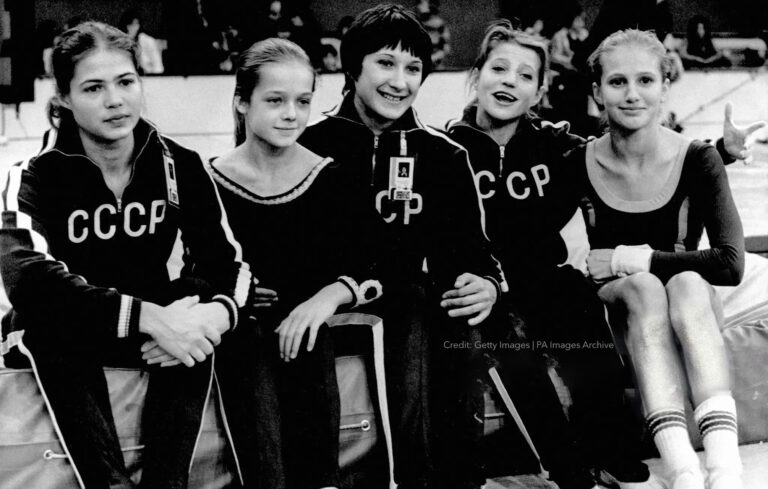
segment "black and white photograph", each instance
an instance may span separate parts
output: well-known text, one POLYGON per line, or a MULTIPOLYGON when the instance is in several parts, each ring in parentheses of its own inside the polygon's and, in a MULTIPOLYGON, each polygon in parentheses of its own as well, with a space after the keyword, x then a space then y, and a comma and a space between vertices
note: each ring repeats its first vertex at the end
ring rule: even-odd
POLYGON ((767 489, 768 480, 768 9, 762 0, 348 0, 0 0, 0 489, 767 489))

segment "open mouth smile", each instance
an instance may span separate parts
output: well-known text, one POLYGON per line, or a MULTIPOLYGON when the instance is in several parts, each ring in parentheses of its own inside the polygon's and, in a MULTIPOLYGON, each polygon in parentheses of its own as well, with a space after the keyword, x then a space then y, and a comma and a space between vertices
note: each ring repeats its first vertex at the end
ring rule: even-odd
POLYGON ((406 96, 399 96, 386 93, 382 92, 377 92, 386 100, 394 103, 398 103, 401 102, 407 98, 406 96))
POLYGON ((503 104, 511 104, 517 102, 518 98, 506 92, 498 91, 500 92, 494 92, 492 95, 497 101, 503 104))

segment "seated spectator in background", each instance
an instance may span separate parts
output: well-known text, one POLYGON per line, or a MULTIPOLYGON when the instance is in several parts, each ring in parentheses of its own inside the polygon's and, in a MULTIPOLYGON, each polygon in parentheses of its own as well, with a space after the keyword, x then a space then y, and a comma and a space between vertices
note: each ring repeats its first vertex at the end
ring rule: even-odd
POLYGON ((558 71, 576 71, 572 61, 576 52, 581 50, 582 46, 590 34, 585 27, 585 22, 582 9, 579 9, 574 11, 569 23, 554 34, 551 43, 551 68, 558 71))
POLYGON ((243 12, 242 17, 243 21, 241 25, 246 47, 261 40, 272 37, 278 37, 278 26, 283 20, 283 3, 279 0, 274 0, 266 4, 266 8, 263 2, 254 2, 248 3, 243 12))
POLYGON ((311 11, 307 9, 296 7, 285 13, 282 22, 279 22, 278 33, 278 37, 288 39, 297 44, 306 52, 310 59, 313 66, 317 69, 323 67, 320 36, 321 38, 321 30, 319 25, 311 11))
POLYGON ((246 47, 244 39, 239 30, 236 26, 230 24, 221 32, 217 50, 220 58, 219 67, 220 71, 224 73, 233 73, 237 65, 237 61, 246 47))
POLYGON ((529 26, 525 28, 525 33, 533 36, 544 37, 544 30, 545 24, 543 18, 536 18, 529 26))
POLYGON ((711 28, 709 20, 705 16, 697 15, 690 19, 687 28, 687 37, 681 47, 680 54, 685 68, 702 68, 729 67, 731 64, 724 54, 715 48, 711 36, 711 28))
POLYGON ((345 16, 338 22, 336 32, 339 39, 343 39, 343 37, 349 29, 355 18, 351 16, 345 16))
POLYGON ((164 72, 164 68, 162 58, 162 51, 156 39, 142 31, 141 17, 136 9, 129 9, 122 15, 119 27, 137 42, 140 48, 140 68, 144 74, 160 74, 164 72))
POLYGON ((38 74, 48 77, 52 76, 52 55, 53 47, 61 31, 58 23, 49 19, 40 22, 37 28, 36 38, 40 56, 39 60, 43 65, 38 67, 38 74))
POLYGON ((183 1, 163 3, 163 15, 167 20, 167 30, 168 48, 166 58, 166 70, 171 73, 186 76, 218 73, 218 46, 217 34, 207 19, 207 4, 199 0, 187 0, 183 1))
POLYGON ((552 120, 564 120, 570 122, 572 132, 581 136, 586 137, 595 132, 597 123, 594 118, 590 118, 588 100, 589 94, 588 83, 584 74, 579 71, 579 66, 573 62, 582 52, 585 48, 589 33, 585 27, 583 10, 576 4, 567 14, 565 25, 553 35, 550 46, 552 78, 552 83, 547 95, 547 99, 552 108, 552 113, 545 115, 552 120))
POLYGON ((338 51, 332 44, 323 42, 321 46, 322 54, 322 67, 323 71, 330 73, 340 72, 340 63, 338 53, 338 51))
POLYGON ((416 11, 422 24, 429 35, 432 45, 432 52, 431 57, 434 68, 438 70, 444 67, 446 56, 451 52, 450 41, 450 32, 446 22, 439 14, 439 0, 421 0, 416 7, 416 11))

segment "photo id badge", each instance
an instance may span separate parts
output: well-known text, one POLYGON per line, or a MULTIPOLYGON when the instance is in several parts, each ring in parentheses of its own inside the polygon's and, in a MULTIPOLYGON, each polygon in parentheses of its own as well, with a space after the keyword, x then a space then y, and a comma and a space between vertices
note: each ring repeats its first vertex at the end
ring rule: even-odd
POLYGON ((408 201, 412 199, 414 164, 414 157, 392 157, 390 160, 390 170, 389 187, 390 199, 397 201, 408 201))

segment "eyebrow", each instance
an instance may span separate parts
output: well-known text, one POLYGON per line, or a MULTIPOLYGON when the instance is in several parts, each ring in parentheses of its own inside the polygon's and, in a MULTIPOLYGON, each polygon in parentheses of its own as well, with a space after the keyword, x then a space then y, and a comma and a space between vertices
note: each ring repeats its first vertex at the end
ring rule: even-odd
MULTIPOLYGON (((265 97, 266 96, 273 95, 283 95, 288 93, 287 91, 283 90, 279 90, 275 89, 277 90, 269 90, 264 92, 265 97)), ((297 95, 300 96, 312 95, 315 93, 311 91, 305 91, 307 92, 302 92, 297 95)))
MULTIPOLYGON (((90 78, 92 79, 87 79, 81 82, 79 85, 80 86, 90 83, 100 83, 104 82, 104 79, 94 78, 90 78)), ((114 79, 116 80, 127 77, 133 77, 138 75, 134 72, 126 72, 121 74, 120 74, 113 78, 114 79)))

